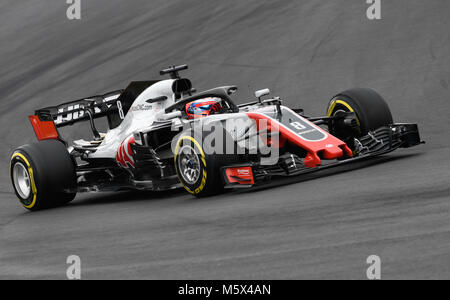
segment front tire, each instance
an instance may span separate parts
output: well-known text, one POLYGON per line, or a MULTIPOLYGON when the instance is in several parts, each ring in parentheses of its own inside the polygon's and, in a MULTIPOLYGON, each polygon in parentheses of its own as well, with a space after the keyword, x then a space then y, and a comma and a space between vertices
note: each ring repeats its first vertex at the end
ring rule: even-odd
POLYGON ((345 142, 352 148, 354 149, 354 139, 366 135, 370 132, 384 126, 393 125, 393 119, 392 114, 388 105, 381 95, 379 95, 375 90, 364 88, 356 88, 354 89, 350 89, 339 94, 332 98, 327 108, 327 116, 333 116, 341 112, 352 112, 356 114, 357 129, 352 128, 342 127, 332 121, 329 129, 331 133, 345 142))
POLYGON ((75 165, 66 148, 60 141, 52 140, 46 140, 38 143, 21 146, 14 151, 11 157, 10 166, 10 175, 12 184, 16 194, 23 206, 29 210, 34 211, 66 204, 75 198, 76 194, 67 190, 76 188, 76 180, 75 165))
POLYGON ((194 130, 186 132, 179 137, 176 144, 174 160, 176 172, 180 182, 187 192, 197 197, 204 197, 219 194, 224 191, 224 184, 222 180, 221 167, 235 163, 240 160, 237 154, 227 154, 227 145, 233 145, 233 150, 237 152, 235 143, 225 130, 219 130, 223 135, 224 140, 222 153, 213 153, 209 146, 204 143, 208 134, 215 134, 217 133, 206 132, 202 131, 202 139, 197 140, 194 134, 194 130))

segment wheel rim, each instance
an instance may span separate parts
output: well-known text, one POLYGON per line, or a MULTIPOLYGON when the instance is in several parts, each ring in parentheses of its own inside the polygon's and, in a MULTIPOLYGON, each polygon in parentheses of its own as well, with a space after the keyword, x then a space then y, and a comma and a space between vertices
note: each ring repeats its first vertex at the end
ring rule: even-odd
POLYGON ((31 192, 31 183, 29 174, 27 169, 21 162, 17 162, 14 166, 13 171, 13 179, 15 188, 18 193, 22 199, 26 199, 30 196, 31 192))
POLYGON ((334 111, 333 116, 335 116, 340 112, 344 112, 345 113, 350 111, 348 109, 347 111, 342 109, 337 109, 339 110, 334 111))
POLYGON ((195 150, 190 146, 185 146, 180 149, 179 153, 178 166, 179 172, 185 182, 189 184, 195 184, 198 180, 200 176, 201 169, 199 157, 195 150))

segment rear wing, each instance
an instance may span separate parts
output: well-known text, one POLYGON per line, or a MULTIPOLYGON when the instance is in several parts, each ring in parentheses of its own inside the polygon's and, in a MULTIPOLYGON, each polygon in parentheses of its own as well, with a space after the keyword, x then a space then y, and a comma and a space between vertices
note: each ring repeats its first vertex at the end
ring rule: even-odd
MULTIPOLYGON (((98 118, 106 116, 113 112, 110 110, 120 111, 121 104, 117 101, 124 90, 118 90, 103 95, 99 95, 86 98, 65 103, 55 106, 48 107, 36 110, 35 115, 42 121, 53 121, 56 127, 62 127, 73 124, 80 121, 88 120, 89 116, 86 112, 86 108, 93 108, 93 118, 98 118)), ((123 120, 123 115, 120 116, 123 120)))
POLYGON ((101 95, 94 96, 49 107, 36 110, 34 115, 28 116, 38 139, 38 140, 57 139, 61 140, 57 128, 67 126, 79 122, 89 120, 94 131, 96 131, 93 119, 107 117, 109 129, 113 129, 120 125, 131 107, 135 99, 145 90, 159 81, 157 79, 152 81, 139 81, 131 82, 125 90, 118 90, 101 95))

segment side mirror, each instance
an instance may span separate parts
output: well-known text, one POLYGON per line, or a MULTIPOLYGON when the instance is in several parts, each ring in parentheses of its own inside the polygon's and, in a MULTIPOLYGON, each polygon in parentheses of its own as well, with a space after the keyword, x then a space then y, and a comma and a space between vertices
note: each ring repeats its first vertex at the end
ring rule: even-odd
POLYGON ((270 90, 268 89, 264 89, 256 91, 255 92, 255 97, 259 99, 262 97, 270 94, 270 90))
POLYGON ((228 88, 227 93, 229 95, 231 95, 237 92, 238 88, 235 86, 231 86, 233 87, 228 88))
POLYGON ((164 113, 164 110, 161 110, 156 116, 156 120, 162 121, 166 121, 171 120, 176 118, 180 118, 182 117, 182 113, 181 111, 177 111, 169 113, 164 113))

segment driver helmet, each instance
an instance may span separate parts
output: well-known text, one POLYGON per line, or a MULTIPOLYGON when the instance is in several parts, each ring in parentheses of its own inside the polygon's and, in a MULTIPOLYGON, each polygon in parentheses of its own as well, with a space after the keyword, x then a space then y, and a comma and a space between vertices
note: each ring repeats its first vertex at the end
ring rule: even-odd
POLYGON ((222 106, 220 98, 214 97, 210 97, 197 100, 186 104, 186 113, 189 119, 201 118, 212 114, 221 110, 222 106))

